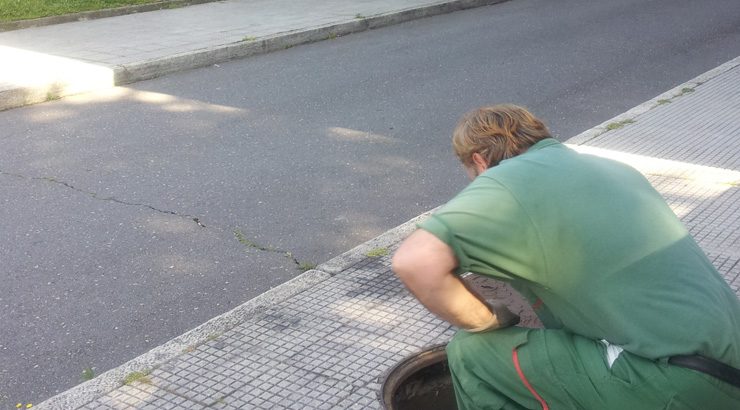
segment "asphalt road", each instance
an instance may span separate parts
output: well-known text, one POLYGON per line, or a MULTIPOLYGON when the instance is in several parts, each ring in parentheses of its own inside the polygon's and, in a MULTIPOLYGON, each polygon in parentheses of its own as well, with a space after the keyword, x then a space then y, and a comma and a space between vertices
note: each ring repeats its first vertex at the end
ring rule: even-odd
POLYGON ((449 134, 460 114, 486 103, 512 102, 524 105, 546 120, 557 138, 566 139, 720 64, 740 55, 740 3, 735 0, 576 1, 514 0, 507 3, 435 17, 183 73, 101 93, 86 95, 0 113, 0 283, 0 409, 21 402, 39 402, 80 382, 83 369, 92 368, 98 375, 301 273, 296 264, 318 264, 447 200, 467 182, 450 149, 449 134))

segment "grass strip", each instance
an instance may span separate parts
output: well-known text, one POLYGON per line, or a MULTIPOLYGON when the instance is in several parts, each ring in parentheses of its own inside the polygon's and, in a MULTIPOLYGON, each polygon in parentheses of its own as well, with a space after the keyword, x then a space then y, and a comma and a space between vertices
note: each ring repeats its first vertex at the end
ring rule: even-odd
POLYGON ((5 22, 23 20, 88 11, 107 9, 125 6, 155 3, 162 0, 0 0, 0 20, 5 22))

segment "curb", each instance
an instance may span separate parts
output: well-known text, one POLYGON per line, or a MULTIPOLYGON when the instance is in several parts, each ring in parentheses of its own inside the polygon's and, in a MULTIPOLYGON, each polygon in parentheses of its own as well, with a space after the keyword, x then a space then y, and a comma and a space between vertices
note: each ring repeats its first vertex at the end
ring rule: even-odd
POLYGON ((437 208, 435 208, 417 216, 402 224, 340 255, 335 257, 328 261, 317 266, 317 270, 323 271, 332 276, 337 274, 362 260, 367 258, 367 253, 375 249, 389 247, 405 238, 416 229, 416 225, 431 215, 437 208))
POLYGON ((90 380, 48 399, 34 407, 40 409, 72 409, 79 408, 121 386, 124 378, 132 372, 147 372, 184 353, 188 349, 206 342, 214 335, 219 335, 263 312, 270 307, 323 282, 356 263, 368 258, 366 252, 379 247, 389 247, 404 238, 415 229, 416 224, 430 215, 432 211, 428 211, 320 265, 316 269, 305 272, 285 283, 275 287, 231 310, 218 316, 195 328, 115 368, 109 370, 90 380))
MULTIPOLYGON (((333 23, 280 33, 256 39, 252 41, 244 41, 181 53, 152 60, 135 62, 112 66, 106 66, 66 59, 91 69, 106 71, 107 83, 87 84, 84 77, 80 80, 65 78, 65 73, 56 73, 47 83, 30 86, 19 86, 14 89, 0 90, 0 111, 43 102, 71 95, 98 90, 155 78, 167 74, 211 65, 236 59, 270 52, 368 30, 397 24, 413 20, 477 7, 491 5, 504 2, 509 0, 455 0, 439 2, 431 5, 388 12, 343 22, 333 23)), ((218 0, 196 0, 194 1, 182 1, 184 5, 216 1, 218 0)))
POLYGON ((119 16, 144 12, 178 8, 194 5, 212 2, 221 1, 222 0, 164 0, 153 3, 120 7, 109 9, 97 10, 74 13, 56 16, 43 17, 39 18, 7 22, 0 22, 0 32, 17 30, 29 28, 46 26, 71 22, 82 21, 119 16))
POLYGON ((685 94, 685 89, 693 89, 717 77, 722 74, 740 66, 740 56, 739 56, 682 84, 643 103, 592 128, 566 140, 565 143, 573 145, 583 145, 610 131, 609 126, 611 124, 633 120, 637 117, 661 105, 659 101, 668 100, 681 97, 685 94))
POLYGON ((453 0, 416 8, 412 8, 369 16, 345 22, 333 23, 285 32, 248 41, 244 41, 195 51, 182 53, 154 60, 125 64, 114 67, 114 85, 122 85, 158 77, 167 74, 206 66, 232 60, 289 48, 300 45, 331 39, 336 37, 397 24, 418 19, 477 7, 501 3, 509 0, 453 0))

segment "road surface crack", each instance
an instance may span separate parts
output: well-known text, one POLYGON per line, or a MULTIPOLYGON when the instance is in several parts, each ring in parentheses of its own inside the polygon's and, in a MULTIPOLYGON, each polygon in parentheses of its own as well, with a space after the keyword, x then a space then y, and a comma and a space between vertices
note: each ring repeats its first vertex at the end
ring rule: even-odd
POLYGON ((292 252, 270 246, 261 245, 247 238, 240 229, 234 229, 233 233, 238 242, 248 248, 266 252, 280 254, 293 262, 296 266, 296 268, 304 272, 315 268, 316 264, 309 262, 301 261, 294 256, 292 252))
POLYGON ((5 175, 21 179, 43 181, 63 186, 91 197, 96 200, 113 202, 119 204, 129 206, 144 207, 159 213, 171 215, 191 220, 196 223, 199 227, 204 228, 206 227, 200 220, 199 218, 188 214, 183 214, 173 211, 160 209, 148 204, 129 202, 110 196, 105 197, 93 192, 84 190, 64 181, 59 180, 53 177, 28 177, 23 175, 7 172, 0 170, 0 175, 5 175))

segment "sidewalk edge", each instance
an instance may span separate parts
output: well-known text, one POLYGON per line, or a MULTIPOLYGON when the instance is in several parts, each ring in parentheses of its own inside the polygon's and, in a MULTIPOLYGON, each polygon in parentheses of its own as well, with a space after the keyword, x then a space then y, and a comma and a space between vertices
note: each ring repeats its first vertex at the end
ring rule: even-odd
POLYGON ((416 229, 416 225, 425 219, 438 208, 434 208, 417 216, 402 224, 386 232, 375 238, 365 242, 346 252, 326 262, 321 264, 315 268, 333 276, 346 269, 352 265, 368 257, 366 253, 381 248, 386 248, 403 239, 416 229))
POLYGON ((206 342, 213 336, 223 333, 274 305, 317 285, 355 263, 367 258, 366 253, 374 248, 390 246, 406 236, 415 229, 417 223, 428 216, 433 211, 428 211, 320 265, 316 269, 305 272, 285 283, 273 288, 227 312, 215 317, 191 330, 115 368, 111 369, 88 381, 73 387, 42 402, 34 407, 40 409, 72 409, 79 408, 121 386, 124 378, 131 372, 147 372, 182 354, 188 349, 206 342))
MULTIPOLYGON (((434 4, 399 10, 311 27, 282 32, 247 41, 219 45, 143 61, 133 62, 116 65, 97 64, 112 71, 113 78, 112 85, 118 86, 155 78, 165 75, 247 57, 271 52, 346 35, 401 23, 413 20, 472 8, 502 3, 509 0, 444 0, 434 4)), ((70 92, 63 87, 53 84, 41 84, 34 88, 20 87, 16 89, 0 90, 0 111, 16 108, 48 101, 51 94, 55 99, 82 93, 93 92, 103 88, 93 87, 88 88, 78 87, 76 91, 70 92)))
POLYGON ((114 67, 114 85, 122 85, 155 78, 164 75, 247 57, 271 52, 351 34, 432 16, 478 7, 502 3, 509 0, 454 0, 452 1, 442 1, 436 4, 393 11, 342 22, 337 22, 294 30, 263 37, 254 40, 216 46, 182 53, 152 60, 122 64, 114 67))

